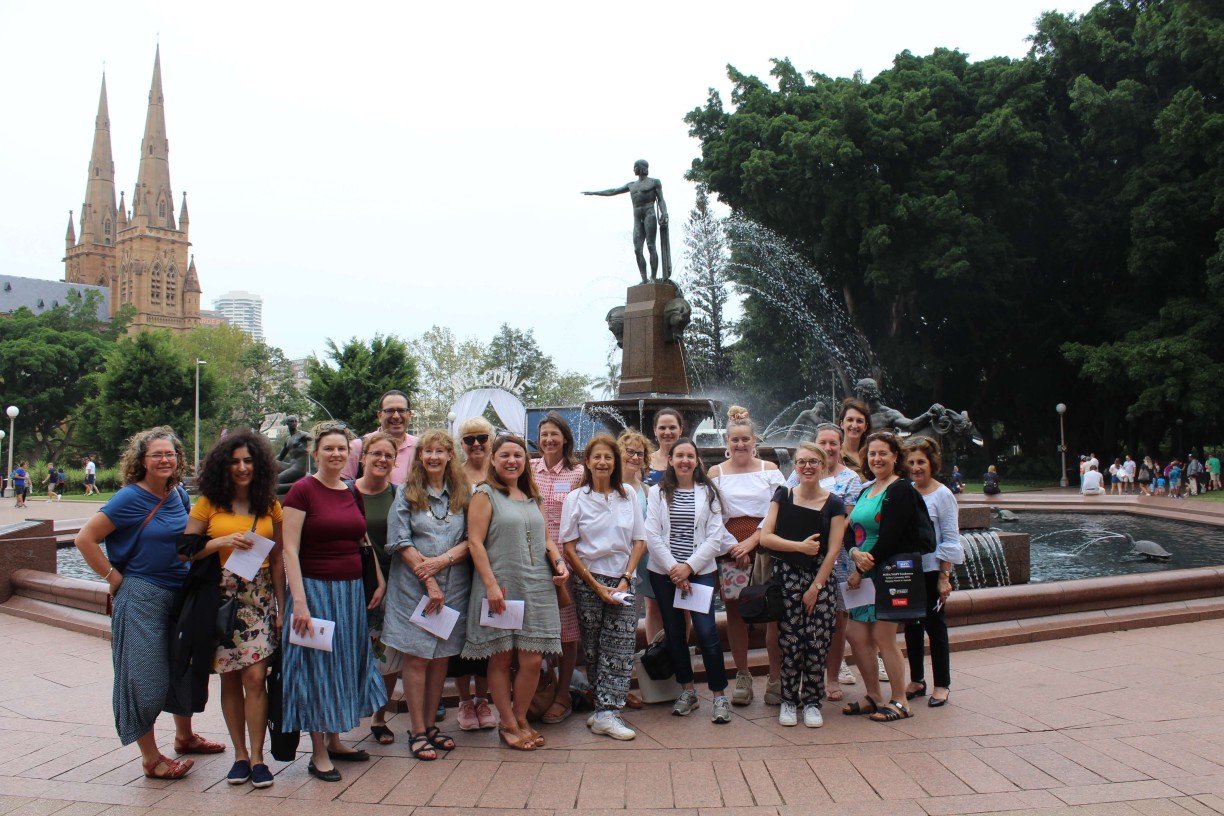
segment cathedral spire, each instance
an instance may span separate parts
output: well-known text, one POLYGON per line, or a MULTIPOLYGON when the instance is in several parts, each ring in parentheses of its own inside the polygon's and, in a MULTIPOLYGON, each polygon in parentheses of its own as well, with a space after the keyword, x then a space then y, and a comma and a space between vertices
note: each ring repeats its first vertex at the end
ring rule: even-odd
POLYGON ((73 214, 70 210, 69 213, 68 224, 65 238, 66 242, 66 248, 69 250, 73 248, 76 244, 76 240, 73 219, 73 214))
POLYGON ((182 194, 182 203, 179 216, 179 228, 184 234, 188 233, 189 227, 189 218, 186 197, 186 193, 185 190, 182 194))
POLYGON ((116 213, 115 198, 114 167, 112 154, 106 82, 105 73, 102 80, 95 125, 93 144, 89 166, 85 198, 81 212, 81 230, 80 243, 84 245, 97 244, 112 245, 115 226, 116 213))
POLYGON ((159 45, 156 52, 136 187, 133 198, 133 221, 138 225, 151 226, 176 230, 168 162, 168 141, 166 130, 160 61, 160 50, 159 45))

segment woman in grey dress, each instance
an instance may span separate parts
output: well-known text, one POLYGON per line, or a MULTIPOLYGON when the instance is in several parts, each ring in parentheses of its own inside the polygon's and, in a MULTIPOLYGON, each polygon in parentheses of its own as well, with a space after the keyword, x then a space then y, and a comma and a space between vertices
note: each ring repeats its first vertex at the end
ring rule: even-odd
POLYGON ((411 718, 410 750, 419 760, 436 760, 438 750, 454 750, 454 740, 439 731, 435 721, 449 658, 461 652, 467 631, 466 617, 471 587, 470 572, 460 562, 467 558, 466 513, 470 493, 466 478, 455 456, 455 442, 445 431, 429 430, 418 441, 416 455, 406 481, 395 498, 388 521, 387 550, 392 557, 382 637, 384 643, 404 654, 403 684, 411 718), (409 621, 423 598, 428 597, 425 615, 437 614, 444 605, 461 614, 448 638, 441 639, 409 621))
POLYGON ((480 581, 474 581, 469 604, 467 640, 462 653, 465 658, 489 658, 488 678, 491 695, 500 716, 499 735, 508 746, 520 750, 533 750, 544 745, 544 738, 527 724, 526 711, 536 691, 543 654, 561 654, 560 620, 555 587, 564 585, 569 573, 555 543, 547 538, 539 494, 529 466, 526 445, 519 437, 502 436, 492 444, 492 466, 485 484, 477 486, 468 509, 468 538, 470 553, 480 581), (490 618, 504 613, 507 599, 525 602, 522 629, 505 629, 482 625, 481 606, 487 598, 490 618), (517 670, 511 702, 511 666, 517 656, 517 670))

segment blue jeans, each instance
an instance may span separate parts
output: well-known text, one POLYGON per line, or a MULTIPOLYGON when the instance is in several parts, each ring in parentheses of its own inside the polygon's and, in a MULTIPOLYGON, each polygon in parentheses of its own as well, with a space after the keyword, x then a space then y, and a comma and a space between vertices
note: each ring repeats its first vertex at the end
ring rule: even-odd
MULTIPOLYGON (((668 576, 650 572, 651 585, 661 612, 665 635, 676 679, 682 686, 693 682, 692 662, 687 647, 687 631, 685 619, 686 610, 674 608, 675 587, 668 576)), ((704 613, 689 612, 707 676, 708 688, 715 694, 722 694, 728 684, 723 652, 717 629, 711 601, 711 611, 704 613)), ((690 576, 690 583, 716 587, 717 571, 702 575, 690 576)))

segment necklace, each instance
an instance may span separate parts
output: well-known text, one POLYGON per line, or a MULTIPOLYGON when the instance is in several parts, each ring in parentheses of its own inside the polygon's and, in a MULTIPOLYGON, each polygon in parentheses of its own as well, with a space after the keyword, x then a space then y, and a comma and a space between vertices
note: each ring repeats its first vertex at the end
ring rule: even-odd
POLYGON ((432 501, 431 499, 427 499, 427 506, 432 517, 436 520, 449 524, 450 518, 452 514, 450 508, 449 501, 443 505, 445 509, 443 515, 439 516, 434 511, 432 501))

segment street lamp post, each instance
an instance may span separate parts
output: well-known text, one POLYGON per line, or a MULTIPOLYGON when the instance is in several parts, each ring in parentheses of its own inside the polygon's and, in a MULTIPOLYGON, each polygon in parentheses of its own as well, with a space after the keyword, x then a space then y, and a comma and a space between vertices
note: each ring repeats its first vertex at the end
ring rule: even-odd
POLYGON ((8 471, 10 480, 12 479, 13 465, 13 453, 15 421, 20 412, 17 406, 13 405, 7 408, 6 412, 10 420, 8 459, 8 471))
POLYGON ((198 358, 195 360, 195 412, 194 443, 194 466, 193 473, 198 479, 199 461, 199 450, 200 446, 199 439, 200 413, 200 366, 208 363, 198 358))
POLYGON ((1060 426, 1060 442, 1059 449, 1061 456, 1061 468, 1060 487, 1064 488, 1068 487, 1066 456, 1065 433, 1064 418, 1067 408, 1066 404, 1060 403, 1056 405, 1055 409, 1059 416, 1060 426))

